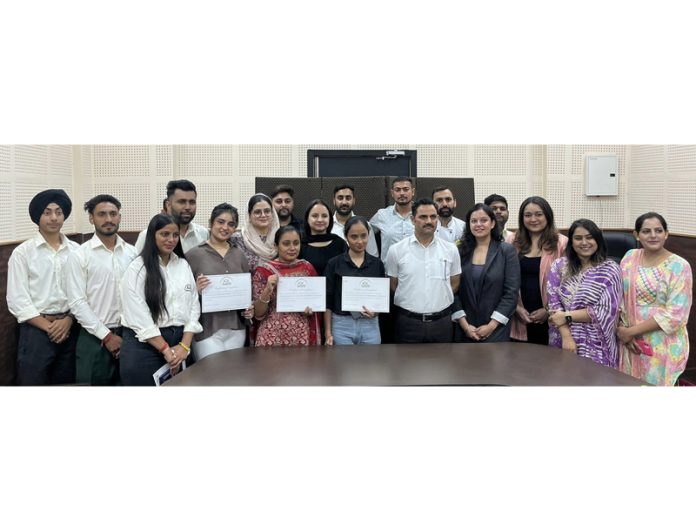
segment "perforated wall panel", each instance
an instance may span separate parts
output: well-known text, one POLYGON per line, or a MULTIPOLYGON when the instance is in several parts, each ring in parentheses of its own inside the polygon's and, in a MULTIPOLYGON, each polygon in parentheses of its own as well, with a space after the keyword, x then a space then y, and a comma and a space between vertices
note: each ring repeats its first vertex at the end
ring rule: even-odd
POLYGON ((177 178, 189 179, 193 181, 209 178, 223 179, 231 177, 235 171, 233 147, 229 145, 180 145, 173 147, 176 151, 177 178))
POLYGON ((248 216, 247 211, 248 200, 256 193, 256 185, 255 178, 251 177, 240 177, 239 180, 238 204, 232 204, 238 208, 240 216, 240 221, 239 226, 246 222, 248 216))
POLYGON ((157 170, 156 174, 158 178, 172 179, 174 174, 173 161, 173 147, 170 145, 155 145, 156 155, 156 160, 157 170))
POLYGON ((696 145, 667 145, 667 170, 671 172, 696 172, 696 145))
POLYGON ((58 177, 66 177, 72 179, 73 171, 73 163, 72 146, 68 145, 53 145, 49 147, 49 166, 51 176, 58 177))
POLYGON ((665 162, 664 160, 665 146, 659 145, 635 145, 631 147, 631 173, 635 174, 644 173, 660 173, 665 171, 665 162))
POLYGON ((416 145, 417 155, 417 166, 418 176, 423 177, 432 177, 436 176, 451 177, 468 176, 468 170, 467 164, 468 154, 468 147, 465 145, 416 145))
POLYGON ((94 179, 100 181, 117 182, 124 179, 131 180, 138 178, 150 178, 150 146, 136 145, 94 145, 93 149, 94 165, 94 179))
POLYGON ((38 145, 17 145, 15 148, 15 171, 18 173, 31 174, 44 176, 48 176, 48 146, 38 145))
POLYGON ((566 163, 567 159, 566 152, 567 145, 550 145, 546 147, 547 155, 546 162, 547 166, 546 170, 549 175, 562 175, 566 173, 566 163))
MULTIPOLYGON (((95 184, 93 197, 99 194, 110 194, 117 198, 122 204, 121 212, 122 216, 120 230, 125 232, 132 231, 140 231, 146 228, 151 218, 161 210, 161 199, 156 205, 153 199, 151 183, 145 182, 124 183, 126 182, 111 183, 100 182, 95 184)), ((87 228, 82 227, 84 233, 91 232, 93 229, 86 220, 87 228)))
POLYGON ((306 176, 306 151, 304 157, 304 165, 300 171, 297 159, 297 150, 291 145, 239 145, 239 175, 252 177, 259 176, 267 176, 269 177, 291 175, 306 176))
POLYGON ((196 185, 198 194, 197 199, 197 205, 196 222, 204 226, 208 226, 208 221, 214 207, 221 203, 226 202, 231 204, 240 210, 237 198, 237 186, 230 178, 223 181, 200 183, 196 185))
POLYGON ((0 174, 9 174, 11 170, 11 145, 0 145, 0 174))
POLYGON ((497 176, 522 176, 526 175, 527 151, 527 146, 523 145, 476 145, 474 148, 474 177, 497 176))

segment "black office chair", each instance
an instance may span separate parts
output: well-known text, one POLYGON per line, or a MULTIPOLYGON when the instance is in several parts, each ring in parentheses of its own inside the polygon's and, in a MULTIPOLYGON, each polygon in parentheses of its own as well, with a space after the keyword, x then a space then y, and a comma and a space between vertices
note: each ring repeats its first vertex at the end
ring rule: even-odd
POLYGON ((608 257, 615 261, 616 263, 620 263, 623 257, 628 250, 637 248, 637 241, 633 235, 629 233, 617 232, 604 232, 603 234, 608 250, 608 257))

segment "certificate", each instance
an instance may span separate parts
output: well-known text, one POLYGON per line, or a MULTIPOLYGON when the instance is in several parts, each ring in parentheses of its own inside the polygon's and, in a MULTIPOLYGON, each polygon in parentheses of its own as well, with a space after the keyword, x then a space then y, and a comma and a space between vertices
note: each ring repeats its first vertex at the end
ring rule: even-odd
POLYGON ((251 277, 250 273, 240 273, 238 274, 206 275, 210 283, 202 292, 202 297, 201 312, 206 313, 241 309, 245 309, 250 306, 252 298, 251 277))
POLYGON ((372 312, 389 313, 389 293, 390 291, 389 278, 369 277, 350 277, 344 276, 342 279, 342 298, 341 311, 363 312, 363 306, 372 312))
MULTIPOLYGON (((153 374, 154 381, 156 386, 160 386, 161 385, 172 378, 173 378, 169 364, 165 364, 153 374)), ((186 362, 182 361, 177 374, 186 369, 186 362)))
POLYGON ((284 277, 280 276, 278 280, 277 291, 276 312, 304 312, 305 308, 310 307, 313 312, 322 312, 326 310, 326 281, 325 277, 284 277))

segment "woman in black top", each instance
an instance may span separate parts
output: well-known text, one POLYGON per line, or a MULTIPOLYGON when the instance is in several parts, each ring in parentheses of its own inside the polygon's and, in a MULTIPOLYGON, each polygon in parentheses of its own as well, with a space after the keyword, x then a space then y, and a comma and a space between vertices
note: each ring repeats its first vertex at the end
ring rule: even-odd
POLYGON ((331 232, 333 225, 333 216, 329 207, 322 199, 316 199, 309 204, 305 214, 305 221, 306 233, 303 240, 299 257, 308 261, 313 265, 319 276, 323 276, 326 265, 330 259, 345 252, 347 248, 345 241, 339 236, 331 232))
POLYGON ((385 278, 385 269, 381 260, 365 252, 370 228, 367 219, 356 215, 345 224, 344 231, 348 245, 348 251, 331 259, 325 269, 326 283, 327 309, 324 315, 326 345, 381 344, 381 339, 377 314, 364 306, 362 312, 342 312, 342 277, 385 278))
POLYGON ((520 268, 515 248, 510 244, 500 241, 500 233, 493 210, 487 205, 478 203, 466 215, 465 233, 461 243, 461 262, 462 270, 458 301, 466 315, 459 318, 459 325, 455 329, 455 340, 463 342, 492 342, 509 341, 510 333, 510 319, 515 312, 520 284, 520 268))

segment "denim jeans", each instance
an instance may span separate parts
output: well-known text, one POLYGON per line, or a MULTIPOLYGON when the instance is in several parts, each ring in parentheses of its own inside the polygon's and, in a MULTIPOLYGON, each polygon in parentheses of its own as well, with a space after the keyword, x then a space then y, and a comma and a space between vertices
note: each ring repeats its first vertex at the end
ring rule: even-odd
POLYGON ((368 344, 380 344, 381 340, 379 326, 378 318, 369 319, 363 318, 355 319, 350 315, 345 316, 336 314, 332 314, 332 333, 335 345, 368 344))

